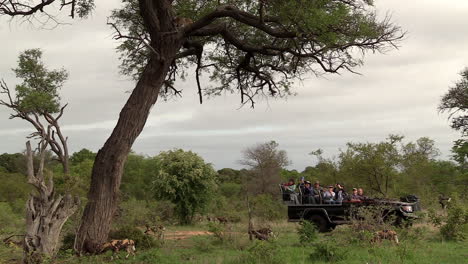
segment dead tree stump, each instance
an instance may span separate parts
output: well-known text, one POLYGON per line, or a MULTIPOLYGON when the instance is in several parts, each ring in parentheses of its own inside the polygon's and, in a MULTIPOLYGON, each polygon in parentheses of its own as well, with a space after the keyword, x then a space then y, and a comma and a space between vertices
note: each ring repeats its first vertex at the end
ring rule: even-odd
POLYGON ((33 159, 30 142, 26 142, 27 152, 28 183, 34 186, 36 193, 31 195, 27 203, 26 214, 26 233, 23 244, 24 254, 23 263, 41 263, 43 256, 52 257, 57 253, 59 242, 59 238, 62 227, 69 217, 78 209, 79 203, 78 197, 73 198, 70 194, 64 196, 55 194, 52 177, 49 178, 47 183, 43 173, 44 167, 45 150, 48 144, 43 141, 39 143, 39 147, 40 163, 36 173, 34 172, 33 159))

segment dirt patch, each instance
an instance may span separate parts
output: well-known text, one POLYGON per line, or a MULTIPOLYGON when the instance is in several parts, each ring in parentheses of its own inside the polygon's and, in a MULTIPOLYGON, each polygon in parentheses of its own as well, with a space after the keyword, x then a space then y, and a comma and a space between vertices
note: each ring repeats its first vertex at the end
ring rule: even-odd
POLYGON ((186 239, 190 238, 194 236, 207 235, 212 235, 212 233, 207 231, 175 231, 173 232, 166 232, 165 237, 165 239, 170 240, 179 240, 186 239))

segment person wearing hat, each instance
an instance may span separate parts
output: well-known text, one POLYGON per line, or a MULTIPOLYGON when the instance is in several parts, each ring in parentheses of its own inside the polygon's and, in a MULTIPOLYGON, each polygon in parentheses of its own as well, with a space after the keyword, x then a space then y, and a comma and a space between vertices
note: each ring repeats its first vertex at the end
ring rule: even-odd
POLYGON ((334 202, 335 192, 332 190, 334 189, 333 185, 329 185, 323 194, 323 202, 327 204, 333 204, 334 202))
POLYGON ((310 181, 306 181, 304 182, 303 197, 303 202, 304 204, 308 204, 315 203, 315 199, 313 197, 313 188, 311 187, 311 183, 310 181))
POLYGON ((350 196, 350 201, 353 202, 361 202, 360 196, 359 196, 357 188, 353 188, 352 191, 353 191, 351 195, 350 196))
POLYGON ((313 196, 317 204, 321 204, 322 202, 322 197, 323 193, 321 187, 320 188, 320 183, 321 182, 317 181, 314 183, 313 192, 313 196))

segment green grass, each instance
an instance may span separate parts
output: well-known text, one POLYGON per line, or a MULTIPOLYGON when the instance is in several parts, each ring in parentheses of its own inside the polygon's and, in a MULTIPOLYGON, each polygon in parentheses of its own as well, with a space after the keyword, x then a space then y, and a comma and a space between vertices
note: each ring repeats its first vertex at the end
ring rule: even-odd
MULTIPOLYGON (((415 231, 401 232, 401 245, 395 245, 389 242, 384 242, 379 245, 372 245, 367 241, 360 241, 349 239, 352 234, 347 227, 340 227, 328 234, 320 234, 319 239, 316 243, 331 245, 332 256, 328 259, 320 258, 315 253, 317 249, 316 245, 300 246, 295 224, 289 223, 271 223, 273 230, 279 233, 277 241, 271 242, 250 242, 245 231, 246 225, 238 224, 234 225, 223 241, 212 236, 195 236, 189 239, 167 241, 163 247, 142 251, 137 251, 137 256, 124 259, 125 253, 120 253, 120 259, 111 261, 111 252, 102 255, 77 258, 71 252, 61 253, 59 257, 49 263, 73 264, 84 263, 96 264, 101 263, 156 263, 160 264, 187 263, 214 264, 218 263, 237 264, 262 263, 344 263, 349 264, 380 263, 384 264, 427 263, 433 264, 444 263, 464 263, 468 257, 468 242, 443 242, 434 231, 425 231, 424 236, 415 231)), ((10 248, 0 245, 0 263, 14 263, 12 259, 19 259, 22 253, 20 248, 10 248)), ((172 227, 168 229, 174 231, 207 230, 207 226, 177 227, 172 227)))

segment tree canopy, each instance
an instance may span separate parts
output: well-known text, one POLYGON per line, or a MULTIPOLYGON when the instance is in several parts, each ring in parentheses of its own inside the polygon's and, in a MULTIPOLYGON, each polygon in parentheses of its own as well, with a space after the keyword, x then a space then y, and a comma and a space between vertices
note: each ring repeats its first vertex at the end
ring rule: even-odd
MULTIPOLYGON (((268 0, 252 1, 236 0, 218 1, 178 0, 171 3, 176 20, 184 18, 187 22, 164 34, 182 34, 185 39, 182 49, 176 54, 164 84, 163 95, 170 92, 179 93, 174 84, 177 77, 184 77, 194 64, 201 103, 203 95, 218 95, 224 92, 239 92, 243 103, 248 102, 253 106, 255 97, 260 95, 283 96, 290 94, 291 82, 307 73, 313 72, 317 74, 324 72, 334 73, 344 70, 352 70, 363 63, 360 54, 364 55, 367 51, 383 51, 394 46, 404 36, 399 27, 392 24, 388 16, 380 20, 372 9, 372 1, 363 0, 349 1, 336 0, 300 1, 268 0), (199 76, 203 73, 207 74, 211 80, 210 84, 202 87, 199 76)), ((122 40, 118 48, 122 61, 121 68, 123 73, 139 79, 146 64, 154 50, 151 43, 164 36, 151 31, 155 29, 141 9, 146 5, 145 1, 123 0, 123 8, 113 11, 109 24, 113 26, 117 33, 115 38, 122 40)))

